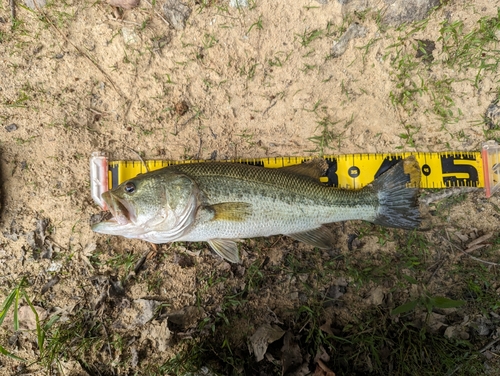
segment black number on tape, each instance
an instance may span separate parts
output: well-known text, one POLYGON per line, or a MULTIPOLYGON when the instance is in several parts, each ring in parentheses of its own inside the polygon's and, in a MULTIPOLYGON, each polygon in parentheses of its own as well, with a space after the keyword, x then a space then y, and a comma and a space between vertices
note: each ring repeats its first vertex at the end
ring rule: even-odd
POLYGON ((398 157, 385 157, 381 165, 377 171, 374 177, 374 181, 376 179, 385 172, 389 169, 395 165, 401 160, 404 159, 400 156, 396 156, 398 157))
POLYGON ((473 165, 458 163, 454 163, 457 161, 476 161, 476 157, 471 155, 464 155, 460 156, 441 156, 442 174, 467 174, 469 178, 460 178, 456 176, 443 176, 443 181, 446 186, 477 186, 479 181, 478 177, 478 171, 473 165))
POLYGON ((360 173, 360 169, 356 166, 351 166, 348 170, 348 174, 351 178, 355 178, 359 177, 360 173))
POLYGON ((326 158, 326 160, 328 164, 328 169, 326 173, 326 175, 328 179, 327 185, 329 186, 338 187, 339 185, 339 181, 337 173, 338 166, 337 161, 335 158, 326 158))
POLYGON ((119 175, 118 177, 119 172, 119 168, 118 164, 110 164, 108 168, 109 171, 111 171, 111 180, 112 184, 111 188, 114 188, 118 186, 119 184, 119 175))
POLYGON ((429 165, 425 164, 422 167, 422 172, 424 176, 429 176, 431 173, 431 169, 429 165))

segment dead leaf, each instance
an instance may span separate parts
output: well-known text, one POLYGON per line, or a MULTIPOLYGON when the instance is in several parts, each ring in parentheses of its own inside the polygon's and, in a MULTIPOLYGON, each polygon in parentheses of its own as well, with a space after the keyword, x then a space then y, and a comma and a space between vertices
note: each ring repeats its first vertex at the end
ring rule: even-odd
POLYGON ((136 316, 133 324, 141 326, 145 325, 148 321, 152 320, 156 313, 157 308, 162 304, 158 301, 147 299, 137 299, 133 301, 133 308, 136 312, 136 316))
POLYGON ((314 376, 335 376, 335 373, 327 367, 323 361, 319 360, 318 360, 316 369, 313 375, 314 376))
POLYGON ((60 276, 56 275, 50 279, 42 288, 41 291, 41 295, 42 295, 49 291, 51 287, 52 287, 57 284, 60 280, 60 276))
POLYGON ((316 363, 320 360, 324 362, 327 362, 331 360, 330 356, 327 352, 323 345, 319 346, 318 350, 314 359, 315 364, 316 363))
POLYGON ((333 333, 331 329, 332 321, 331 319, 327 319, 327 320, 324 324, 320 326, 320 330, 321 330, 326 333, 330 335, 333 335, 333 333))
POLYGON ((377 306, 382 305, 383 302, 385 297, 384 289, 380 286, 376 287, 370 291, 368 296, 365 300, 368 304, 377 306))
POLYGON ((285 332, 277 326, 268 324, 262 324, 250 338, 249 340, 256 358, 257 362, 263 360, 269 344, 274 342, 282 337, 285 332))
POLYGON ((303 358, 299 346, 293 337, 292 332, 286 332, 284 339, 284 343, 281 351, 283 355, 281 360, 282 362, 282 375, 286 374, 289 370, 293 370, 303 363, 303 358))
POLYGON ((166 351, 170 343, 171 333, 169 329, 168 330, 167 320, 163 320, 161 323, 157 321, 152 321, 141 330, 141 342, 145 340, 149 340, 153 342, 155 348, 158 352, 162 352, 166 351))
MULTIPOLYGON (((32 330, 36 329, 36 317, 33 311, 30 306, 23 306, 18 308, 18 312, 19 330, 32 330)), ((7 315, 2 324, 2 327, 13 328, 14 318, 13 311, 9 311, 7 315)), ((44 320, 47 316, 47 311, 43 308, 38 306, 34 306, 35 309, 38 315, 39 321, 44 320)))
POLYGON ((491 238, 494 234, 495 233, 490 233, 486 234, 477 238, 469 243, 468 246, 469 247, 482 243, 483 243, 487 240, 491 238))
POLYGON ((192 306, 186 306, 180 310, 168 312, 166 315, 170 322, 180 326, 184 330, 197 324, 199 320, 205 316, 205 312, 202 307, 192 306))
POLYGON ((488 245, 489 244, 484 244, 485 241, 491 238, 494 234, 492 233, 488 233, 472 241, 467 245, 467 249, 463 252, 469 253, 481 248, 482 248, 488 245))
POLYGON ((464 326, 457 325, 455 326, 450 326, 446 328, 444 335, 447 338, 455 338, 465 340, 469 339, 469 334, 464 326))

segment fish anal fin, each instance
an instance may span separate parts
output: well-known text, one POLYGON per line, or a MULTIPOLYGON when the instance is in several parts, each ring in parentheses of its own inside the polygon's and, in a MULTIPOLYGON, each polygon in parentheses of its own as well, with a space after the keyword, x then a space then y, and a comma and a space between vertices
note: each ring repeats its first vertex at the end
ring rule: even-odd
POLYGON ((242 202, 225 202, 212 205, 209 208, 213 210, 214 214, 212 220, 220 220, 235 221, 240 222, 245 220, 251 213, 251 204, 246 203, 242 202))
POLYGON ((229 239, 212 239, 207 241, 211 248, 220 256, 226 260, 232 263, 239 263, 240 261, 237 243, 233 240, 229 239))
POLYGON ((288 166, 280 168, 280 170, 284 171, 298 175, 306 176, 314 179, 318 179, 322 176, 324 176, 324 174, 328 168, 328 164, 325 159, 316 158, 309 161, 300 164, 288 166))
POLYGON ((324 226, 319 227, 319 228, 302 232, 290 234, 286 234, 295 239, 319 248, 325 249, 332 248, 335 243, 335 239, 330 231, 331 230, 324 226))

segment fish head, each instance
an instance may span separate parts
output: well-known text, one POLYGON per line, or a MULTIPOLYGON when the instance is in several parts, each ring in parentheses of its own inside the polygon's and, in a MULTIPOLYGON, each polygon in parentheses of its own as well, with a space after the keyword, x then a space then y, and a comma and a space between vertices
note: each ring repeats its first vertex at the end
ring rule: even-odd
POLYGON ((124 182, 117 187, 102 194, 102 198, 112 215, 111 219, 99 222, 91 227, 95 232, 112 235, 119 235, 131 238, 138 238, 148 240, 148 234, 154 233, 155 242, 164 242, 175 241, 175 237, 179 238, 189 227, 193 223, 198 203, 198 189, 196 183, 189 177, 170 168, 145 173, 124 182), (163 239, 158 239, 158 233, 164 234, 163 239))

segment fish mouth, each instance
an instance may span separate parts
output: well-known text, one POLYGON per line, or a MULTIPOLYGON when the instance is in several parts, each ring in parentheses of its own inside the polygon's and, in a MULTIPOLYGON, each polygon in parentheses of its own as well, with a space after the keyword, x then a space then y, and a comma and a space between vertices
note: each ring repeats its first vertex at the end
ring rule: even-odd
POLYGON ((113 217, 107 222, 115 222, 121 225, 125 225, 130 223, 134 223, 136 218, 135 211, 131 205, 125 200, 119 198, 114 195, 109 191, 105 191, 101 196, 103 200, 106 204, 109 210, 113 217))

